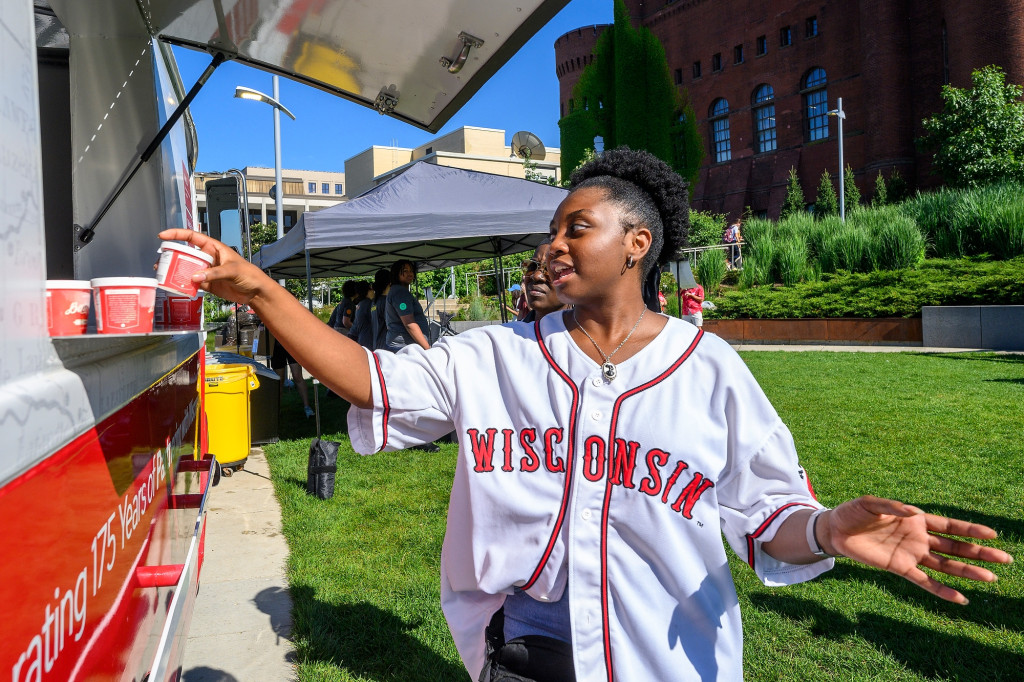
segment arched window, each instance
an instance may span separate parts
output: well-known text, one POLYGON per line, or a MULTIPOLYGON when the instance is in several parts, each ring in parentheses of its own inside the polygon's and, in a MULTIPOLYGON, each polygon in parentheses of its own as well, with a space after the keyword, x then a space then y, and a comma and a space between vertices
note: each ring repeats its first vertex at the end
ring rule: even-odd
POLYGON ((754 128, 755 152, 762 153, 777 150, 777 138, 775 116, 774 91, 770 85, 762 84, 753 92, 752 101, 754 128))
POLYGON ((829 138, 827 79, 825 70, 819 67, 813 69, 805 76, 802 89, 804 104, 805 136, 806 141, 814 141, 829 138))
POLYGON ((729 123, 728 117, 729 111, 729 105, 727 99, 719 98, 712 103, 709 112, 709 121, 711 129, 711 139, 713 155, 717 164, 731 159, 731 147, 729 123))

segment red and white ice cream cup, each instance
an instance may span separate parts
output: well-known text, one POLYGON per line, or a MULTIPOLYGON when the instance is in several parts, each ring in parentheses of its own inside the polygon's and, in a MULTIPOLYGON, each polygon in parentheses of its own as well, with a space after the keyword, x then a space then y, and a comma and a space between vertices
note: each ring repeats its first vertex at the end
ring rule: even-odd
POLYGON ((93 289, 97 328, 98 333, 114 334, 121 333, 147 333, 153 331, 157 280, 151 278, 129 277, 92 278, 91 283, 93 289))
POLYGON ((200 329, 202 321, 203 297, 201 292, 196 298, 168 293, 164 299, 164 325, 169 328, 200 329))
POLYGON ((67 336, 85 334, 87 321, 91 301, 92 289, 90 281, 70 280, 47 280, 46 285, 46 306, 49 336, 67 336))
POLYGON ((194 298, 198 295, 198 286, 191 280, 192 275, 210 267, 213 262, 213 257, 193 247, 176 242, 164 241, 158 251, 160 258, 156 276, 159 288, 169 292, 194 298))

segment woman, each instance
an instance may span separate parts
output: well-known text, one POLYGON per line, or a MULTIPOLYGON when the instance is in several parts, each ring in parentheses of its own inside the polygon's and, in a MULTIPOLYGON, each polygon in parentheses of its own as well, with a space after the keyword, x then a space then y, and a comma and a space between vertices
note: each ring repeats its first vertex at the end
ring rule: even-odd
POLYGON ((703 304, 705 297, 704 287, 698 282, 695 287, 688 289, 680 289, 679 294, 683 305, 682 318, 686 320, 697 327, 702 327, 703 321, 703 304))
POLYGON ((374 292, 369 281, 360 280, 355 283, 355 309, 352 326, 348 333, 348 337, 367 348, 372 341, 373 330, 371 316, 371 308, 374 296, 374 292))
POLYGON ((416 278, 416 270, 414 264, 410 261, 402 259, 395 262, 391 269, 391 286, 387 296, 386 317, 387 330, 385 344, 385 349, 395 352, 407 346, 415 344, 425 349, 429 348, 427 321, 419 301, 409 292, 409 287, 416 278))
POLYGON ((386 304, 391 282, 391 275, 388 269, 381 268, 375 274, 373 286, 375 294, 371 312, 372 332, 371 345, 365 347, 371 350, 383 349, 386 344, 386 333, 387 329, 386 316, 386 304))
POLYGON ((926 575, 918 566, 976 580, 994 581, 992 572, 932 553, 1006 563, 1008 554, 933 533, 992 539, 992 529, 928 514, 896 501, 864 497, 825 510, 810 493, 789 434, 740 359, 725 342, 680 321, 647 312, 641 290, 642 276, 685 244, 688 212, 685 183, 665 164, 645 153, 614 149, 574 172, 570 192, 551 220, 548 270, 559 299, 576 307, 535 322, 490 326, 445 339, 431 350, 369 354, 347 340, 338 340, 270 279, 231 250, 201 234, 182 230, 162 232, 160 238, 190 241, 216 257, 215 266, 194 278, 218 296, 251 304, 311 372, 352 403, 348 431, 359 452, 396 449, 457 429, 460 445, 441 560, 441 603, 463 662, 473 679, 598 680, 741 679, 742 675, 742 626, 721 534, 765 583, 786 584, 807 580, 829 569, 838 554, 897 573, 944 599, 964 603, 962 594, 926 575), (681 435, 679 415, 700 416, 701 429, 681 435))
POLYGON ((534 322, 540 320, 547 314, 564 309, 565 305, 559 300, 551 284, 550 278, 547 267, 547 256, 550 245, 546 243, 542 243, 536 248, 532 259, 525 260, 521 265, 522 273, 522 287, 528 310, 523 318, 524 322, 534 322))

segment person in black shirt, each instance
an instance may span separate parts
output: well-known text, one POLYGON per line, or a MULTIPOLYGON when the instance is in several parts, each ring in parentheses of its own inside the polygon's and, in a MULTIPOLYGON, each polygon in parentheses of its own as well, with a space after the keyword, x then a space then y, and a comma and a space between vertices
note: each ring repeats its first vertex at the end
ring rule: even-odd
POLYGON ((387 297, 386 316, 387 330, 385 342, 385 349, 395 352, 408 345, 416 344, 425 349, 429 348, 427 321, 419 301, 411 294, 409 287, 416 278, 416 266, 410 261, 401 258, 393 264, 391 270, 391 286, 387 297))
POLYGON ((390 270, 382 268, 375 273, 373 288, 374 292, 374 299, 371 311, 372 335, 371 345, 367 346, 370 350, 384 349, 387 329, 385 317, 387 298, 391 282, 390 270))
POLYGON ((373 330, 371 318, 371 308, 373 301, 372 289, 369 281, 357 281, 355 286, 356 292, 355 299, 356 303, 353 324, 348 333, 348 337, 367 347, 372 341, 373 330))
POLYGON ((355 306, 353 299, 355 295, 355 290, 356 282, 353 280, 347 280, 342 285, 342 300, 336 307, 332 313, 327 324, 340 333, 347 336, 349 330, 352 326, 354 320, 355 306))

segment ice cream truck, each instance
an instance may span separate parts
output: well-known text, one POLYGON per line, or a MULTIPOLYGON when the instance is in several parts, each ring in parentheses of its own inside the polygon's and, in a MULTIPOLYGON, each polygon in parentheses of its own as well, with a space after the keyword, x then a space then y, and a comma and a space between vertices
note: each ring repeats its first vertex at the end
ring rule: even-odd
MULTIPOLYGON (((319 88, 434 132, 567 0, 57 0, 5 0, 0 6, 0 287, 0 571, 0 678, 12 682, 54 680, 179 680, 183 648, 202 569, 205 512, 217 468, 207 448, 204 410, 205 332, 200 325, 174 330, 144 324, 156 302, 140 293, 125 314, 143 320, 99 333, 96 281, 152 278, 160 228, 197 227, 192 177, 200 143, 187 107, 219 65, 233 59, 319 88), (210 64, 195 83, 183 83, 175 64, 172 45, 208 52, 210 64), (54 283, 89 282, 83 303, 53 296, 54 283), (74 317, 64 332, 52 332, 50 323, 74 317)), ((107 320, 119 304, 111 298, 102 314, 107 320)))

